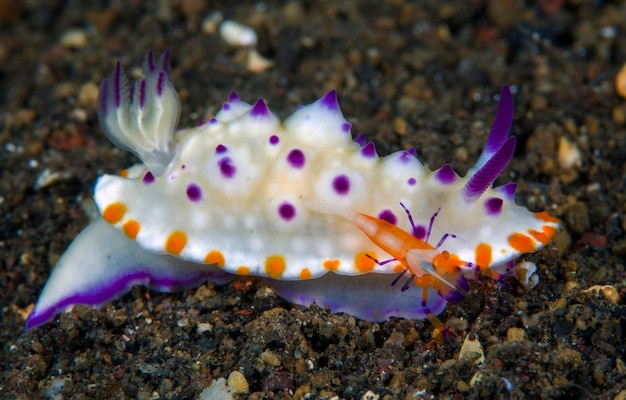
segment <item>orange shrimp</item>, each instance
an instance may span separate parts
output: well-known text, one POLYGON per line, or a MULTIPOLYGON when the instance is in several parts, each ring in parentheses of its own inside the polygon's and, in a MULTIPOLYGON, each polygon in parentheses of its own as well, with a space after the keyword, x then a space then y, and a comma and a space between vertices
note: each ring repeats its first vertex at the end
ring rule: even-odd
MULTIPOLYGON (((425 241, 418 238, 414 235, 384 220, 361 213, 352 214, 352 220, 361 231, 375 244, 394 258, 382 262, 371 257, 377 264, 382 265, 396 261, 405 267, 391 285, 395 285, 408 270, 411 274, 411 278, 402 287, 402 292, 409 289, 411 281, 423 288, 422 303, 428 318, 435 328, 436 332, 440 332, 446 342, 449 335, 454 335, 426 306, 428 298, 428 288, 432 287, 447 299, 457 299, 468 290, 467 283, 461 271, 461 266, 469 264, 446 251, 439 252, 438 249, 448 237, 457 237, 446 233, 435 247, 428 243, 429 236, 435 219, 439 210, 431 218, 425 241)), ((410 211, 401 203, 400 204, 408 216, 413 232, 417 232, 410 211)))

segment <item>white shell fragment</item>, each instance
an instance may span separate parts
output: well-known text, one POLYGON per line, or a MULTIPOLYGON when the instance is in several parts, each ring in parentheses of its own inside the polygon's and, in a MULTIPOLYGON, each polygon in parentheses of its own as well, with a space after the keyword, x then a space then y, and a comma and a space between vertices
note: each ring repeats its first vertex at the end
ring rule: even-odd
POLYGON ((232 20, 225 20, 220 26, 219 31, 222 39, 230 45, 240 47, 255 46, 257 43, 257 37, 256 33, 252 28, 232 20))
POLYGON ((477 336, 473 333, 469 333, 465 338, 460 350, 459 356, 459 360, 467 360, 472 361, 476 364, 482 364, 485 360, 484 352, 481 344, 477 336))

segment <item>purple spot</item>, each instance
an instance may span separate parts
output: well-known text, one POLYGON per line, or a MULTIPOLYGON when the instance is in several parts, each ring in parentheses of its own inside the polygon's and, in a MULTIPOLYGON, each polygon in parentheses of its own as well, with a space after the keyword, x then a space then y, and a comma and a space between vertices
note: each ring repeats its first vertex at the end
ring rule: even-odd
POLYGON ((192 183, 187 186, 187 188, 186 193, 189 200, 193 202, 197 202, 201 200, 202 198, 202 192, 201 188, 197 185, 193 183, 192 183))
POLYGON ((407 184, 410 186, 414 186, 417 182, 415 178, 413 177, 412 177, 407 180, 407 184))
POLYGON ((444 165, 440 169, 436 171, 435 176, 438 181, 444 184, 449 184, 453 183, 456 179, 456 174, 449 163, 444 165))
POLYGON ((182 170, 185 170, 186 168, 186 164, 182 164, 181 167, 182 170))
POLYGON ((295 207, 291 204, 287 202, 284 202, 279 206, 278 210, 280 217, 286 221, 289 221, 295 217, 296 213, 295 207))
POLYGON ((115 105, 118 109, 120 107, 121 101, 120 88, 122 76, 121 65, 119 61, 118 61, 114 72, 113 83, 113 88, 115 105))
POLYGON ((199 127, 203 126, 207 124, 207 121, 202 119, 200 119, 199 121, 198 119, 197 127, 199 127))
POLYGON ((413 236, 417 238, 417 239, 424 240, 426 236, 426 227, 422 225, 417 225, 414 230, 413 232, 413 236))
POLYGON ((142 80, 140 84, 140 88, 139 105, 140 108, 143 108, 145 103, 146 95, 146 84, 145 80, 142 80))
POLYGON ((155 179, 154 175, 149 171, 144 175, 144 176, 142 180, 144 184, 148 185, 149 184, 153 183, 155 179))
POLYGON ((218 123, 218 120, 215 118, 211 118, 209 121, 210 124, 214 124, 218 123))
POLYGON ((375 146, 373 142, 370 142, 363 146, 361 150, 361 154, 365 157, 370 158, 376 157, 377 155, 375 146))
POLYGON ((336 92, 335 90, 331 90, 321 98, 321 103, 323 107, 327 108, 332 111, 339 111, 339 105, 338 105, 336 92))
POLYGON ((274 145, 278 144, 280 140, 278 136, 276 135, 271 135, 269 139, 269 143, 272 145, 274 145))
POLYGON ((379 218, 388 222, 391 224, 395 225, 397 222, 397 218, 394 213, 390 210, 386 209, 379 213, 378 218, 379 218))
POLYGON ((503 200, 499 198, 494 197, 487 199, 485 202, 485 208, 488 215, 493 216, 497 216, 501 213, 503 204, 503 200))
POLYGON ((362 147, 365 146, 366 142, 366 135, 365 133, 361 133, 354 138, 354 142, 358 144, 362 147))
POLYGON ((253 106, 251 110, 250 111, 250 115, 254 117, 264 117, 269 115, 269 110, 263 99, 259 98, 253 106))
POLYGON ((239 97, 237 93, 234 91, 232 92, 231 92, 228 98, 229 103, 230 102, 239 101, 239 97))
POLYGON ((350 182, 349 178, 345 175, 340 175, 334 178, 332 185, 336 193, 340 195, 347 195, 350 189, 350 182))
POLYGON ((218 144, 216 147, 215 151, 217 154, 221 154, 226 152, 228 150, 227 147, 222 144, 218 144))
POLYGON ((222 175, 227 178, 231 178, 235 175, 236 171, 236 167, 233 164, 233 160, 229 157, 225 157, 218 161, 218 164, 222 175))
POLYGON ((346 122, 345 121, 342 125, 342 131, 346 133, 350 133, 350 130, 352 125, 350 123, 346 122))
POLYGON ((165 79, 166 79, 166 73, 164 72, 160 72, 158 78, 156 87, 157 95, 157 96, 161 97, 163 91, 165 79))
POLYGON ((230 104, 226 102, 226 103, 223 104, 222 109, 223 111, 227 111, 230 110, 230 104))
POLYGON ((410 148, 406 151, 411 155, 415 157, 417 157, 417 153, 415 148, 413 147, 410 148))
POLYGON ((288 163, 293 167, 299 169, 303 167, 305 163, 305 157, 302 151, 298 149, 294 149, 288 154, 287 159, 288 163))

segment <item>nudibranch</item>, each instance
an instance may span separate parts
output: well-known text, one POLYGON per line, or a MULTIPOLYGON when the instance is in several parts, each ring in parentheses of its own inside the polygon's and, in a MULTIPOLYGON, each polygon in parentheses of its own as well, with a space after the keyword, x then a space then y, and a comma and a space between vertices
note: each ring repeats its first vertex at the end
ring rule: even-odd
POLYGON ((77 304, 99 306, 128 292, 133 284, 167 292, 194 287, 208 280, 223 284, 236 275, 260 276, 286 300, 307 306, 314 302, 335 312, 344 312, 369 321, 382 321, 391 316, 420 319, 441 313, 450 297, 426 267, 424 279, 403 290, 396 284, 399 269, 393 263, 376 262, 395 257, 361 231, 352 220, 312 205, 319 201, 383 221, 423 241, 427 232, 434 238, 455 235, 437 246, 436 252, 455 256, 467 268, 488 275, 523 253, 536 251, 548 243, 558 228, 558 221, 544 212, 534 214, 514 202, 515 183, 492 188, 492 184, 514 155, 515 139, 509 135, 513 117, 513 99, 507 85, 502 89, 497 116, 481 157, 464 178, 456 174, 448 163, 434 172, 422 166, 414 151, 399 151, 380 159, 372 142, 366 143, 363 137, 351 138, 351 126, 342 116, 334 90, 313 103, 298 109, 282 123, 261 99, 250 105, 233 93, 214 118, 194 128, 176 131, 180 110, 179 98, 169 79, 169 52, 165 52, 156 63, 150 51, 144 63, 145 77, 129 86, 119 62, 110 77, 101 83, 98 112, 104 132, 116 146, 134 153, 143 162, 117 175, 104 175, 97 180, 94 198, 101 215, 79 234, 57 263, 27 321, 27 330, 43 324, 77 304), (436 224, 427 224, 438 209, 436 224), (412 222, 407 221, 404 207, 411 212, 412 222))

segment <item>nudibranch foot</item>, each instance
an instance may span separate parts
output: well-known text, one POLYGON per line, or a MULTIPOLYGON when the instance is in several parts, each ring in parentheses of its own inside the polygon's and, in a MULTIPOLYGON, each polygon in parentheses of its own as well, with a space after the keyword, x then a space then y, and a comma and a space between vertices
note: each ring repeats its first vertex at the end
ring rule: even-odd
POLYGON ((175 149, 174 136, 180 113, 180 102, 176 91, 168 79, 170 68, 170 55, 169 50, 164 53, 156 64, 151 50, 147 55, 144 64, 145 78, 138 80, 129 88, 126 77, 119 62, 111 76, 103 81, 100 87, 98 103, 100 123, 108 138, 119 148, 132 152, 141 160, 154 175, 161 176, 174 156, 175 149))
POLYGON ((76 237, 56 265, 26 323, 26 330, 48 323, 56 314, 69 310, 76 304, 81 304, 98 307, 115 299, 130 291, 132 285, 142 285, 163 292, 172 292, 195 287, 208 280, 221 285, 229 281, 235 276, 221 271, 218 267, 192 263, 177 259, 171 256, 154 254, 145 251, 119 231, 100 218, 93 222, 76 237))
POLYGON ((342 312, 367 321, 382 322, 391 317, 396 317, 412 319, 428 319, 430 314, 435 315, 441 313, 447 305, 447 301, 432 290, 427 293, 425 302, 424 288, 413 286, 408 292, 402 292, 390 285, 396 275, 371 273, 355 276, 338 275, 331 272, 317 279, 302 281, 286 281, 266 279, 267 283, 283 298, 292 303, 307 306, 315 303, 322 307, 328 307, 332 313, 342 312))

